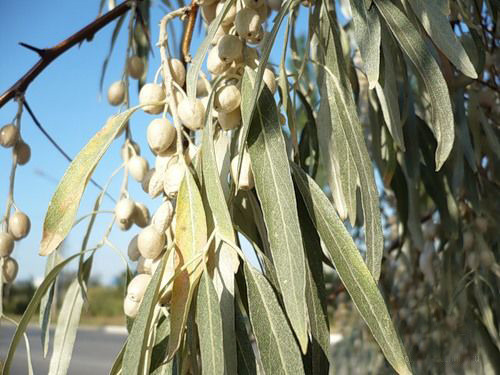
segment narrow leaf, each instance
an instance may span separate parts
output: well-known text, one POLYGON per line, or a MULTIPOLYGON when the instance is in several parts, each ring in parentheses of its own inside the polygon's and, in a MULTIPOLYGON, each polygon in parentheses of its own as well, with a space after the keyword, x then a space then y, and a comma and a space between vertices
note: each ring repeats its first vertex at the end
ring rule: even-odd
POLYGON ((202 371, 203 374, 211 374, 215 375, 224 374, 224 357, 223 338, 221 313, 219 307, 218 297, 214 286, 207 272, 204 272, 201 277, 197 295, 196 314, 196 322, 200 344, 202 371))
POLYGON ((393 4, 388 0, 376 0, 375 3, 390 29, 406 54, 413 64, 423 83, 430 97, 430 102, 432 118, 431 128, 437 141, 438 145, 435 156, 436 170, 440 169, 448 157, 453 146, 454 138, 454 122, 450 99, 446 82, 440 70, 439 66, 430 52, 420 34, 406 16, 393 4))
POLYGON ((238 364, 237 368, 238 370, 238 374, 245 375, 257 375, 257 370, 256 359, 246 326, 244 318, 239 308, 237 307, 235 317, 236 332, 237 344, 238 364))
POLYGON ((139 107, 134 107, 122 113, 111 117, 104 126, 87 144, 79 153, 69 166, 57 187, 56 191, 52 197, 44 220, 42 240, 40 247, 40 255, 47 255, 53 252, 57 247, 65 238, 72 227, 75 216, 77 212, 82 195, 89 180, 97 164, 119 132, 130 117, 139 107))
POLYGON ((252 168, 255 172, 254 177, 257 194, 261 203, 264 219, 267 229, 272 256, 276 269, 286 311, 303 352, 306 353, 308 340, 307 333, 307 309, 305 301, 305 258, 295 200, 295 196, 289 168, 285 145, 279 121, 277 108, 273 97, 266 85, 262 91, 249 133, 248 144, 252 168))
POLYGON ((317 184, 311 179, 297 166, 292 163, 292 169, 295 180, 303 198, 310 216, 327 250, 343 284, 349 293, 354 303, 389 362, 399 374, 411 374, 411 369, 408 357, 393 324, 382 296, 352 239, 344 226, 337 216, 333 207, 328 199, 317 184))
POLYGON ((245 263, 245 277, 248 293, 250 318, 265 373, 270 374, 291 374, 296 375, 304 373, 302 361, 300 352, 284 314, 272 289, 265 277, 252 267, 245 263))
POLYGON ((155 344, 152 351, 151 362, 150 370, 152 375, 171 375, 172 373, 173 361, 167 362, 166 363, 168 342, 170 331, 170 318, 162 318, 156 330, 155 344))

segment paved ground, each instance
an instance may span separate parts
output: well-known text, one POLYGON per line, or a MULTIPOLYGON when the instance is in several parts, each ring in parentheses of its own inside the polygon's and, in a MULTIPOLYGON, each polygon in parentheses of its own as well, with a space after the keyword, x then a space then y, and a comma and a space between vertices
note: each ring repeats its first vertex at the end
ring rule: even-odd
MULTIPOLYGON (((96 375, 108 373, 116 356, 123 345, 126 336, 120 331, 115 331, 107 332, 101 329, 85 328, 79 331, 77 336, 71 364, 68 374, 77 375, 96 375)), ((50 353, 44 360, 41 346, 40 335, 40 328, 31 325, 28 329, 28 335, 31 348, 33 368, 36 375, 41 374, 47 374, 49 365, 50 353)), ((26 347, 22 339, 17 351, 12 368, 11 375, 28 375, 26 357, 26 347)), ((14 330, 13 326, 9 326, 3 321, 0 327, 0 358, 5 358, 14 330)))

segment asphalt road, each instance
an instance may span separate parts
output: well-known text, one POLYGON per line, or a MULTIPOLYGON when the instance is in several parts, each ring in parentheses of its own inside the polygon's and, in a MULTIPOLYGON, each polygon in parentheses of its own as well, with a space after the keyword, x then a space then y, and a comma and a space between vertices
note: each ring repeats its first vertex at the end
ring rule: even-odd
MULTIPOLYGON (((78 332, 71 362, 68 374, 75 375, 93 375, 108 374, 116 356, 124 343, 126 336, 119 333, 109 333, 102 330, 90 328, 88 329, 83 328, 78 332)), ((40 335, 40 328, 31 325, 28 329, 28 336, 31 350, 33 367, 35 375, 42 374, 47 374, 49 366, 50 354, 44 360, 42 351, 40 335)), ((12 366, 11 375, 28 375, 28 370, 26 356, 26 347, 23 339, 19 344, 12 366)), ((0 357, 4 360, 12 337, 15 331, 13 327, 2 321, 0 328, 0 357)), ((51 340, 53 337, 53 331, 51 331, 51 340)))

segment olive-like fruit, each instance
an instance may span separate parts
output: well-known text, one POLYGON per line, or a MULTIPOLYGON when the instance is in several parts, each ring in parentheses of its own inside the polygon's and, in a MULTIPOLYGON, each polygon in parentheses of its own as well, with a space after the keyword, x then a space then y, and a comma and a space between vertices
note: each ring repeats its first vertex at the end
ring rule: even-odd
POLYGON ((125 99, 126 91, 125 83, 122 81, 116 81, 109 87, 107 95, 108 101, 112 106, 117 106, 123 103, 124 99, 125 99))
POLYGON ((144 178, 149 168, 149 166, 147 160, 142 157, 138 155, 133 155, 128 162, 128 169, 130 174, 136 181, 141 182, 144 178))
POLYGON ((19 131, 17 127, 12 124, 8 124, 3 126, 0 130, 0 145, 6 148, 9 148, 15 146, 19 138, 19 131))
POLYGON ((135 262, 136 261, 139 259, 140 255, 137 244, 138 240, 138 235, 135 235, 130 242, 128 246, 128 256, 130 260, 135 262))
POLYGON ((145 68, 142 59, 138 56, 131 56, 127 61, 127 65, 128 73, 131 77, 135 79, 139 79, 143 76, 145 68))
POLYGON ((261 30, 261 20, 259 15, 255 9, 249 8, 243 8, 237 12, 234 23, 237 32, 240 37, 246 40, 251 39, 257 37, 261 30))
POLYGON ((31 225, 29 217, 24 213, 20 211, 16 211, 9 219, 9 232, 11 233, 15 240, 19 240, 26 237, 30 231, 31 225))
POLYGON ((115 215, 119 225, 122 230, 126 230, 130 228, 133 223, 133 216, 135 209, 135 205, 134 201, 128 198, 123 198, 118 201, 115 207, 115 215))
POLYGON ((185 167, 182 162, 177 162, 169 165, 169 166, 165 172, 163 183, 163 188, 164 192, 167 196, 172 198, 176 196, 185 173, 185 167))
POLYGON ((150 222, 150 215, 149 210, 145 204, 141 203, 137 203, 136 201, 135 205, 134 216, 133 215, 134 221, 140 228, 145 228, 150 222))
POLYGON ((148 285, 151 279, 151 276, 147 274, 139 274, 134 277, 130 282, 127 287, 127 297, 134 301, 139 302, 141 301, 144 295, 148 285))
POLYGON ((265 1, 263 0, 243 0, 243 2, 245 6, 250 8, 257 9, 261 7, 263 5, 265 5, 265 1))
POLYGON ((153 151, 157 154, 161 153, 165 151, 171 146, 173 142, 176 137, 176 129, 167 119, 163 118, 159 118, 152 120, 147 129, 147 140, 150 147, 153 151))
POLYGON ((144 112, 151 114, 158 114, 162 112, 164 108, 164 104, 158 104, 159 102, 163 102, 166 97, 165 92, 160 84, 148 83, 143 86, 140 91, 139 96, 139 101, 140 105, 145 105, 143 108, 144 112))
POLYGON ((201 4, 201 13, 202 17, 207 24, 208 24, 215 19, 216 15, 216 13, 217 3, 214 3, 210 4, 201 4))
POLYGON ((170 71, 172 75, 173 80, 181 87, 183 87, 185 82, 186 74, 186 70, 183 63, 178 59, 172 58, 168 60, 169 64, 170 71))
POLYGON ((152 218, 152 224, 160 233, 164 233, 171 223, 173 217, 174 211, 173 203, 169 200, 165 200, 156 211, 152 218))
POLYGON ((12 283, 15 279, 17 275, 18 271, 18 264, 17 262, 14 258, 8 257, 4 259, 4 260, 2 269, 4 282, 8 284, 12 283))
POLYGON ((219 56, 218 45, 212 48, 209 52, 207 58, 207 70, 214 75, 219 75, 223 73, 228 69, 230 65, 229 63, 222 60, 219 56))
POLYGON ((205 109, 200 99, 193 99, 185 98, 178 104, 178 114, 179 118, 184 125, 191 130, 197 130, 203 128, 204 122, 205 109))
POLYGON ((220 125, 223 130, 229 130, 237 128, 241 125, 241 111, 239 106, 238 108, 228 113, 219 113, 218 120, 220 125))
POLYGON ((159 232, 154 226, 150 225, 142 230, 139 234, 138 239, 138 248, 140 253, 142 257, 149 259, 153 259, 158 257, 162 252, 165 245, 165 237, 164 233, 159 232))
POLYGON ((16 161, 18 165, 24 165, 29 162, 29 161, 31 157, 31 149, 29 145, 23 141, 19 140, 14 147, 14 151, 16 155, 16 161))
POLYGON ((0 257, 5 257, 9 256, 12 252, 14 248, 14 238, 11 234, 7 232, 1 231, 0 234, 0 257))
POLYGON ((234 85, 230 84, 218 89, 215 97, 214 106, 216 110, 220 113, 228 113, 233 111, 240 107, 241 101, 241 94, 239 89, 234 85))
POLYGON ((233 35, 223 35, 219 41, 217 50, 219 57, 223 62, 228 63, 232 62, 242 57, 243 49, 243 44, 241 40, 237 36, 233 35))
POLYGON ((124 310, 125 315, 131 318, 135 318, 137 316, 139 308, 140 308, 140 302, 132 300, 130 297, 126 296, 124 300, 123 310, 124 310))
MULTIPOLYGON (((243 151, 243 156, 239 178, 238 184, 237 185, 239 189, 246 190, 251 190, 254 186, 254 181, 253 174, 251 166, 250 157, 247 151, 243 151)), ((233 179, 235 180, 238 172, 238 164, 239 156, 235 156, 231 162, 231 171, 233 179)))

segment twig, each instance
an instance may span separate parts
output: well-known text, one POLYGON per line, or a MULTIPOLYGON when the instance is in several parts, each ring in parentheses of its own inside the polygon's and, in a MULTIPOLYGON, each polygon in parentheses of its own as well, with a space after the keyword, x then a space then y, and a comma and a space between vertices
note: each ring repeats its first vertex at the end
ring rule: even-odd
MULTIPOLYGON (((23 101, 24 106, 35 124, 43 134, 56 149, 64 156, 67 161, 71 163, 73 160, 58 144, 50 135, 41 124, 28 104, 26 100, 23 101)), ((95 186, 102 191, 103 187, 93 179, 90 179, 91 183, 95 186)), ((116 201, 110 194, 106 192, 106 196, 116 203, 116 201)))
POLYGON ((182 61, 185 65, 191 62, 191 57, 189 53, 192 38, 196 19, 198 8, 198 4, 193 0, 190 7, 188 11, 188 17, 182 41, 182 46, 181 51, 182 57, 182 61))
POLYGON ((112 21, 119 17, 130 9, 133 4, 143 0, 127 0, 109 12, 98 18, 77 32, 53 47, 45 49, 41 49, 22 43, 21 45, 38 53, 41 57, 39 61, 22 77, 12 86, 0 96, 0 108, 10 100, 14 98, 17 94, 23 94, 31 82, 53 61, 69 49, 78 44, 90 38, 98 31, 112 21))

